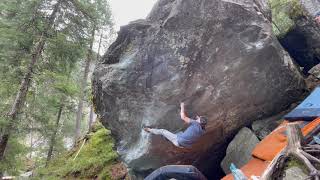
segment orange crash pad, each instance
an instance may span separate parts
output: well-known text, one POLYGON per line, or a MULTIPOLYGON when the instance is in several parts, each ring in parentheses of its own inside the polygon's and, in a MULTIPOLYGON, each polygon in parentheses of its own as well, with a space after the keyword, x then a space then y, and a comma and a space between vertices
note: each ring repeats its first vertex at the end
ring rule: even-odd
MULTIPOLYGON (((275 156, 286 146, 287 142, 286 135, 285 137, 286 124, 288 124, 288 121, 284 121, 280 126, 261 141, 254 149, 252 153, 252 156, 256 157, 262 160, 268 161, 272 161, 275 156)), ((320 124, 320 118, 317 118, 303 127, 302 130, 302 134, 305 136, 309 133, 316 127, 320 124)), ((298 121, 300 122, 294 122, 297 123, 302 123, 302 121, 298 121)))
MULTIPOLYGON (((279 125, 279 127, 272 132, 267 136, 259 143, 257 144, 252 153, 253 158, 245 165, 241 168, 242 172, 249 178, 253 175, 254 176, 258 176, 262 175, 262 174, 269 164, 274 158, 287 144, 287 139, 285 134, 286 126, 289 122, 288 121, 284 121, 283 123, 279 125)), ((320 118, 318 118, 302 127, 301 130, 303 135, 305 136, 308 134, 319 125, 320 125, 320 118)), ((224 180, 232 180, 234 179, 232 174, 228 174, 228 175, 221 179, 224 180)), ((293 123, 298 123, 302 125, 303 121, 297 121, 293 123)))
POLYGON ((252 152, 252 156, 258 158, 262 160, 268 161, 272 161, 275 156, 286 146, 286 137, 284 133, 286 126, 285 126, 288 122, 289 121, 284 121, 277 129, 272 132, 267 136, 259 143, 256 146, 253 150, 252 152))

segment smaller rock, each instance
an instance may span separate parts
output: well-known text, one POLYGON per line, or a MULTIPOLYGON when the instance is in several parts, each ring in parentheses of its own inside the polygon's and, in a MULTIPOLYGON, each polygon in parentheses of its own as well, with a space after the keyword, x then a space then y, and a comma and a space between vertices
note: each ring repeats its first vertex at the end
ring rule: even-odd
POLYGON ((271 133, 281 122, 282 118, 287 112, 287 111, 283 112, 282 112, 276 115, 265 119, 254 121, 252 124, 252 129, 253 131, 257 136, 260 140, 264 139, 267 135, 271 133))
POLYGON ((305 79, 307 89, 310 91, 311 91, 316 88, 316 87, 320 85, 320 79, 319 79, 312 75, 309 75, 308 78, 305 79))
POLYGON ((111 170, 111 175, 112 179, 126 179, 126 178, 128 175, 128 171, 126 166, 124 165, 126 164, 121 163, 117 163, 119 164, 116 164, 112 166, 110 172, 111 170))
POLYGON ((319 79, 320 79, 320 64, 318 64, 312 68, 308 71, 308 73, 319 79))
POLYGON ((245 127, 246 128, 242 128, 230 143, 227 148, 227 150, 226 155, 220 165, 226 174, 230 173, 230 171, 229 167, 231 163, 234 163, 239 168, 246 164, 251 158, 251 153, 255 146, 259 143, 259 139, 256 136, 250 129, 245 127))
POLYGON ((301 168, 295 166, 290 168, 286 170, 285 171, 285 178, 284 176, 283 180, 303 180, 308 178, 308 175, 305 174, 301 168))
POLYGON ((311 15, 314 16, 318 13, 320 8, 320 4, 318 0, 300 0, 301 5, 303 5, 305 10, 311 15))

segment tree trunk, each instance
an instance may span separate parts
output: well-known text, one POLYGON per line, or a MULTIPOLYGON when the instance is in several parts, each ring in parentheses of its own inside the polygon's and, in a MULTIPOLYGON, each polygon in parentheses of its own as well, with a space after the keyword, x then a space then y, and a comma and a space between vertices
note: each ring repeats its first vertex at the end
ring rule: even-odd
POLYGON ((30 151, 31 151, 29 155, 30 160, 32 158, 33 146, 34 141, 33 140, 33 124, 31 121, 30 135, 30 151))
POLYGON ((75 136, 74 143, 75 145, 77 141, 80 137, 80 132, 82 115, 84 99, 85 95, 85 90, 87 83, 88 76, 90 65, 92 58, 92 50, 94 41, 95 29, 95 25, 92 30, 90 45, 90 46, 87 53, 87 57, 85 63, 85 67, 83 79, 82 78, 80 89, 80 93, 77 113, 76 118, 76 123, 75 136))
MULTIPOLYGON (((90 112, 89 119, 88 128, 89 130, 87 131, 91 132, 92 123, 94 122, 94 114, 95 114, 93 109, 93 105, 91 105, 90 108, 90 112)), ((96 61, 99 61, 100 57, 100 52, 103 35, 103 31, 100 36, 98 50, 96 58, 96 61)))
POLYGON ((103 37, 103 31, 100 36, 98 50, 96 60, 97 61, 99 61, 100 57, 100 51, 103 37))
POLYGON ((93 124, 93 118, 94 114, 92 105, 90 107, 89 121, 88 126, 89 130, 87 131, 91 132, 92 122, 93 124))
POLYGON ((47 167, 49 162, 50 161, 52 156, 53 150, 55 143, 57 133, 59 129, 59 125, 62 113, 63 108, 63 104, 61 104, 59 108, 58 115, 57 117, 54 131, 51 137, 49 148, 47 156, 46 164, 45 167, 47 167))
POLYGON ((7 115, 8 123, 5 128, 4 131, 5 131, 2 136, 0 140, 0 162, 3 161, 4 156, 5 152, 9 139, 12 130, 15 126, 17 119, 18 114, 21 110, 24 104, 26 95, 31 81, 34 68, 44 48, 44 46, 46 42, 46 37, 53 24, 60 6, 61 0, 59 0, 54 6, 53 10, 48 20, 48 23, 43 31, 37 44, 34 45, 34 47, 33 51, 31 55, 31 61, 27 69, 27 71, 22 80, 20 86, 20 88, 17 94, 14 102, 9 113, 7 115))

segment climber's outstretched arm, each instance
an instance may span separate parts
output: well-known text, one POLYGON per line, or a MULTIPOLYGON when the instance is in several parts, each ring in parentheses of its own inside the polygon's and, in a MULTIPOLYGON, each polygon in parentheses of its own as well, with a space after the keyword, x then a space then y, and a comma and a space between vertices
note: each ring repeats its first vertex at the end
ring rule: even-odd
POLYGON ((180 115, 182 120, 188 124, 190 123, 191 119, 190 118, 186 116, 185 111, 185 107, 183 102, 179 105, 181 106, 181 110, 180 115))

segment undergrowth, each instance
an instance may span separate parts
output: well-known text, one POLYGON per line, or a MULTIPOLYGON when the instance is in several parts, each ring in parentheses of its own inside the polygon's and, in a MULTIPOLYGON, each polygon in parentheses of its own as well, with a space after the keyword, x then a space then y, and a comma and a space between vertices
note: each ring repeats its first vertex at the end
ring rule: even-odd
POLYGON ((49 163, 48 167, 39 169, 36 173, 35 179, 70 179, 74 178, 81 179, 90 179, 94 178, 103 179, 113 179, 111 176, 111 170, 112 166, 118 163, 117 158, 119 157, 114 149, 114 141, 110 135, 110 131, 106 129, 100 124, 96 124, 91 133, 86 136, 87 141, 76 158, 74 159, 84 140, 78 142, 75 148, 74 148, 69 152, 54 159, 49 163))

